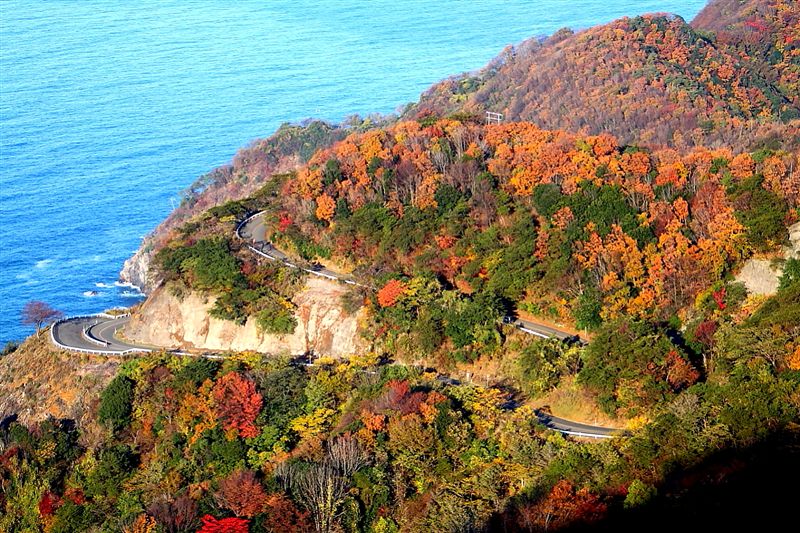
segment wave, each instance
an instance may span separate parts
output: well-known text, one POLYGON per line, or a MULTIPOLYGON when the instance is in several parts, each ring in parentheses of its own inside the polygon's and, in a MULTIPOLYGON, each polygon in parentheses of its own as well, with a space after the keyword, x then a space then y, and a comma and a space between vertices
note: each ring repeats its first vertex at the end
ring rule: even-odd
POLYGON ((139 298, 144 297, 144 294, 139 291, 123 291, 121 294, 122 297, 131 298, 139 298))
POLYGON ((109 284, 101 282, 96 282, 95 285, 96 287, 101 288, 112 288, 116 285, 112 284, 109 284))
POLYGON ((55 260, 52 259, 45 259, 36 262, 35 267, 41 269, 45 268, 55 260))
POLYGON ((88 297, 92 297, 105 296, 105 294, 94 290, 89 290, 91 291, 85 291, 83 292, 83 296, 88 297))

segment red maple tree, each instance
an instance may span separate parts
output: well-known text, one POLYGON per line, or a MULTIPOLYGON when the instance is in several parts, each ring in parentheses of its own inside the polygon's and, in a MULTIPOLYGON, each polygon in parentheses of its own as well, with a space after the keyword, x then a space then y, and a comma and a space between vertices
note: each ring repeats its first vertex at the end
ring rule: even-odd
POLYGON ((235 429, 242 438, 251 438, 257 436, 259 432, 254 422, 262 406, 262 396, 256 391, 254 382, 235 372, 229 372, 216 382, 212 392, 216 407, 217 414, 221 420, 225 430, 235 429))
POLYGON ((249 520, 238 518, 229 518, 217 519, 210 515, 205 515, 202 519, 203 524, 197 533, 248 533, 249 529, 249 520))

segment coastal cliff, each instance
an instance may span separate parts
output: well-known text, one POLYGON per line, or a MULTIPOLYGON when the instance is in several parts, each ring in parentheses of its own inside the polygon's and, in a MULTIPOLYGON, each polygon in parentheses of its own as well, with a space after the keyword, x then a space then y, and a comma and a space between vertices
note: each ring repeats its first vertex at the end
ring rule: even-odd
POLYGON ((162 287, 155 290, 133 318, 125 331, 125 336, 132 341, 166 347, 240 351, 249 350, 274 354, 285 352, 295 355, 308 352, 336 357, 343 357, 364 351, 367 342, 359 336, 359 323, 364 310, 349 316, 340 304, 341 297, 347 289, 336 282, 317 278, 310 278, 302 291, 295 296, 297 326, 294 333, 285 335, 265 334, 258 329, 255 318, 250 317, 244 325, 211 317, 209 311, 216 301, 215 297, 204 297, 196 293, 191 293, 180 299, 162 287))

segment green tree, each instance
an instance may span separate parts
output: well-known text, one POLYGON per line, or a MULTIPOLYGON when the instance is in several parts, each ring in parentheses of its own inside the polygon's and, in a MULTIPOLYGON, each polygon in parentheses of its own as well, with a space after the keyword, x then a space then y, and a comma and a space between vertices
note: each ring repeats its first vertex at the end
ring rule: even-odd
POLYGON ((101 395, 101 399, 98 413, 100 422, 116 431, 126 427, 130 424, 131 420, 132 404, 134 397, 134 382, 126 376, 117 375, 106 388, 101 395))

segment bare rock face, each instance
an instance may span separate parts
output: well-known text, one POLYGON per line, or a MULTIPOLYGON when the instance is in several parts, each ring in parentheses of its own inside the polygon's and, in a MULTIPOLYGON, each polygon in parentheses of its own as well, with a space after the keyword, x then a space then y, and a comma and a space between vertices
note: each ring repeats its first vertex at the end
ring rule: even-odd
POLYGON ((126 260, 120 273, 120 279, 124 282, 129 283, 137 287, 144 293, 149 293, 155 288, 156 283, 151 274, 149 268, 152 256, 152 252, 148 251, 146 240, 133 256, 126 260))
POLYGON ((170 348, 190 348, 212 350, 255 351, 274 354, 285 352, 296 355, 312 351, 317 354, 335 357, 344 357, 366 351, 366 341, 359 335, 359 321, 364 311, 349 316, 340 305, 341 296, 347 289, 338 283, 324 279, 311 277, 304 288, 294 299, 298 307, 296 316, 298 324, 294 333, 286 335, 266 334, 260 331, 252 316, 242 327, 232 322, 211 317, 208 313, 216 300, 192 293, 180 299, 163 288, 156 289, 127 326, 124 335, 127 339, 140 343, 170 348))
MULTIPOLYGON (((752 258, 745 263, 740 273, 736 276, 736 280, 743 283, 750 294, 761 295, 773 295, 777 290, 783 270, 781 266, 767 259, 759 258, 752 258)), ((800 258, 800 223, 796 223, 789 228, 789 246, 784 248, 784 259, 800 258)))

